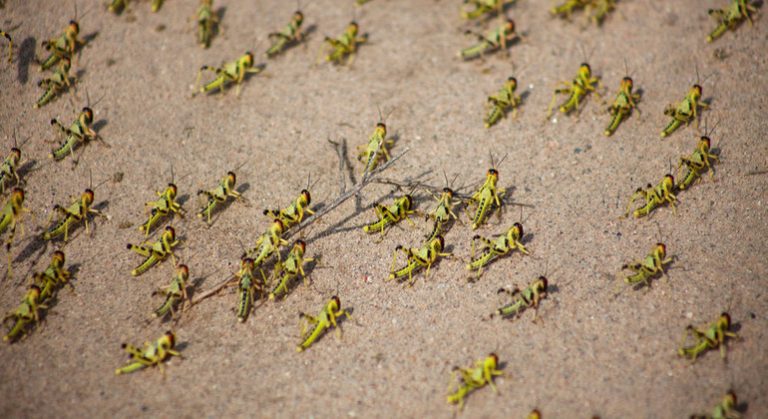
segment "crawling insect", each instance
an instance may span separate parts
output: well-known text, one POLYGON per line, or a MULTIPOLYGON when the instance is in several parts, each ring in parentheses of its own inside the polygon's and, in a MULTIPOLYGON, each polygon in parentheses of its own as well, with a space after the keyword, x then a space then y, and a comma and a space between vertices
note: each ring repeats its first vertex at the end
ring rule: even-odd
POLYGON ((180 243, 176 238, 175 229, 171 226, 167 226, 157 242, 145 242, 140 245, 127 244, 127 249, 135 252, 146 258, 139 266, 131 271, 131 276, 139 276, 158 263, 166 259, 170 255, 174 264, 176 264, 176 260, 172 249, 180 243))
POLYGON ((514 317, 521 313, 526 309, 531 307, 536 310, 541 299, 545 298, 547 294, 548 279, 544 276, 540 276, 522 291, 516 288, 512 292, 503 288, 499 289, 497 293, 506 293, 511 296, 512 301, 496 310, 496 313, 503 318, 509 318, 514 317))
POLYGON ((612 105, 607 108, 612 117, 608 126, 604 132, 604 136, 611 136, 616 130, 622 121, 631 115, 632 111, 636 109, 639 111, 637 104, 642 96, 638 93, 632 93, 633 81, 631 77, 627 76, 621 80, 619 91, 612 105))
POLYGON ((139 230, 144 232, 146 238, 154 226, 159 223, 161 219, 169 215, 177 215, 183 218, 184 212, 180 205, 176 200, 177 192, 177 186, 171 181, 163 192, 156 192, 158 199, 154 201, 150 201, 145 204, 150 210, 149 218, 145 223, 139 226, 139 230))
POLYGON ((56 119, 52 119, 50 123, 58 128, 60 132, 66 136, 65 141, 57 148, 51 151, 49 157, 57 161, 64 159, 68 155, 74 156, 74 151, 78 144, 85 144, 90 141, 96 139, 98 135, 92 128, 93 118, 93 113, 92 109, 88 107, 84 107, 74 122, 67 128, 60 122, 56 119))
POLYGON ((450 187, 445 187, 439 196, 436 196, 430 192, 438 202, 436 209, 427 216, 434 220, 433 226, 426 238, 425 242, 428 243, 432 242, 437 237, 442 235, 445 229, 445 224, 449 222, 451 218, 458 221, 458 217, 452 211, 453 205, 454 192, 450 187))
POLYGON ((58 250, 53 253, 51 261, 47 268, 43 272, 35 274, 34 281, 41 288, 40 301, 44 302, 50 300, 58 290, 65 285, 72 287, 70 280, 71 274, 64 266, 66 258, 64 252, 58 250))
POLYGON ((713 408, 711 415, 691 415, 690 419, 740 419, 741 416, 737 408, 738 403, 736 394, 732 391, 728 391, 725 395, 720 403, 713 408))
POLYGON ((277 218, 281 220, 285 230, 297 225, 302 222, 305 212, 311 215, 315 213, 309 208, 311 201, 311 195, 308 189, 303 189, 298 197, 286 208, 278 210, 264 210, 264 215, 274 219, 277 218))
POLYGON ((301 352, 307 349, 327 330, 333 327, 337 327, 337 334, 340 338, 341 332, 341 328, 337 323, 337 319, 345 315, 347 319, 351 319, 349 312, 341 308, 340 298, 334 295, 325 305, 316 318, 303 312, 299 314, 300 318, 306 320, 306 324, 302 324, 301 336, 303 340, 296 348, 296 352, 301 352), (307 331, 307 325, 314 325, 311 329, 307 331))
POLYGON ((479 42, 467 48, 463 49, 459 52, 459 56, 464 60, 470 60, 485 54, 499 50, 506 51, 508 42, 509 44, 518 37, 515 31, 515 22, 511 19, 507 19, 501 26, 494 30, 488 32, 484 35, 477 34, 479 42))
POLYGON ((413 223, 408 216, 416 212, 411 209, 413 201, 411 196, 407 194, 399 198, 396 198, 391 206, 386 206, 379 204, 375 204, 374 209, 378 220, 364 226, 363 229, 366 233, 371 233, 380 232, 383 238, 385 232, 385 228, 398 222, 404 219, 413 225, 413 223))
POLYGON ((476 234, 472 239, 471 244, 471 252, 470 263, 465 266, 468 271, 477 271, 477 277, 480 277, 485 267, 500 256, 508 254, 514 250, 517 250, 526 255, 530 254, 521 241, 524 235, 524 231, 523 227, 520 223, 516 223, 504 234, 500 235, 493 241, 476 234), (481 251, 477 257, 475 244, 479 240, 482 244, 481 251))
POLYGON ((303 35, 301 31, 301 27, 304 19, 303 13, 299 10, 296 10, 293 15, 290 22, 279 32, 271 32, 268 36, 272 44, 266 52, 266 56, 269 58, 273 58, 282 52, 287 48, 303 40, 303 35))
POLYGON ((213 9, 213 0, 202 0, 196 14, 196 19, 198 27, 198 43, 202 48, 206 48, 210 47, 211 41, 219 22, 219 18, 217 14, 213 9))
POLYGON ((517 81, 515 77, 509 77, 502 88, 495 95, 489 96, 487 100, 489 107, 487 115, 484 121, 485 127, 489 128, 495 124, 511 110, 513 118, 516 117, 517 110, 522 101, 520 96, 514 93, 517 87, 517 81))
POLYGON ((22 226, 22 218, 23 214, 31 211, 23 206, 25 195, 23 189, 16 187, 12 192, 7 201, 3 207, 2 213, 0 213, 0 237, 8 230, 10 235, 6 241, 6 251, 8 255, 8 277, 12 277, 12 266, 11 247, 13 243, 17 226, 22 226))
POLYGON ((527 419, 542 419, 542 415, 538 409, 534 409, 528 414, 527 419))
POLYGON ((758 9, 752 5, 748 0, 732 0, 730 4, 724 9, 709 9, 708 14, 718 21, 718 25, 706 38, 707 42, 712 42, 722 36, 728 30, 734 30, 746 19, 752 26, 753 20, 749 13, 756 14, 758 9))
POLYGON ((351 21, 342 35, 336 39, 325 36, 325 43, 330 47, 331 51, 326 55, 325 60, 339 65, 346 58, 346 64, 351 65, 354 59, 359 44, 367 43, 368 37, 367 33, 358 37, 359 27, 355 21, 351 21))
POLYGON ((269 295, 269 299, 272 300, 286 296, 289 293, 292 280, 300 275, 306 283, 306 276, 303 268, 304 264, 314 261, 314 258, 305 258, 306 243, 302 240, 297 240, 292 249, 284 261, 278 261, 275 266, 274 277, 277 281, 277 285, 273 288, 269 295))
POLYGON ((503 9, 506 4, 514 3, 515 0, 464 0, 463 4, 470 4, 474 6, 472 10, 468 10, 464 8, 461 9, 461 16, 465 19, 476 19, 486 14, 490 16, 503 13, 503 9))
POLYGON ((147 367, 157 365, 164 375, 163 362, 172 356, 182 357, 180 353, 175 349, 176 338, 173 332, 168 331, 153 343, 145 342, 142 350, 130 344, 123 343, 121 346, 129 355, 130 359, 129 363, 122 367, 115 370, 116 375, 131 373, 147 367))
POLYGON ((119 14, 123 12, 126 8, 129 1, 130 0, 112 0, 107 8, 109 12, 116 14, 119 14))
POLYGON ((597 90, 600 86, 599 79, 592 76, 591 68, 588 63, 582 63, 579 68, 577 76, 570 82, 562 81, 558 84, 566 87, 555 89, 547 113, 547 117, 552 116, 552 110, 557 99, 557 94, 564 94, 568 95, 568 99, 562 104, 558 108, 561 113, 568 114, 573 111, 578 111, 579 105, 591 91, 600 96, 597 90))
POLYGON ((256 266, 253 259, 245 257, 241 261, 241 267, 239 271, 235 276, 238 280, 238 299, 237 314, 238 322, 245 322, 252 308, 256 297, 256 293, 262 289, 256 278, 255 273, 256 266))
POLYGON ((288 244, 287 240, 280 238, 284 231, 284 226, 280 219, 275 219, 266 232, 261 235, 257 240, 253 248, 249 250, 245 253, 246 256, 251 257, 256 256, 254 260, 255 266, 261 266, 271 255, 275 254, 280 261, 280 256, 279 247, 288 244))
POLYGON ((663 138, 669 136, 679 128, 683 124, 688 125, 691 121, 695 120, 698 128, 698 108, 709 109, 709 105, 701 101, 702 89, 701 85, 695 84, 689 91, 685 98, 680 102, 675 105, 670 105, 664 110, 664 114, 673 118, 662 131, 660 135, 663 138))
POLYGON ((184 302, 190 301, 187 292, 187 285, 189 278, 189 269, 185 264, 181 264, 176 267, 176 272, 168 287, 157 290, 152 294, 164 294, 165 298, 162 304, 153 312, 153 316, 157 318, 162 318, 170 313, 172 319, 175 315, 175 310, 180 303, 182 304, 181 309, 184 310, 184 302))
POLYGON ((59 219, 44 232, 42 236, 44 240, 51 240, 63 234, 65 243, 67 242, 69 229, 81 221, 84 221, 86 232, 89 233, 89 225, 88 214, 94 214, 108 219, 106 215, 92 207, 95 197, 94 191, 88 187, 81 195, 80 199, 75 201, 67 208, 57 205, 54 206, 52 216, 58 213, 59 219))
POLYGON ((366 172, 370 172, 374 170, 382 158, 387 161, 391 159, 388 149, 394 144, 394 140, 390 139, 386 139, 387 131, 386 125, 382 122, 378 122, 366 145, 357 146, 359 150, 358 159, 365 164, 361 176, 364 176, 366 172))
POLYGON ((562 18, 569 19, 574 11, 587 7, 594 0, 566 0, 565 2, 550 9, 550 15, 557 16, 562 18))
POLYGON ((198 195, 205 195, 207 199, 206 203, 198 213, 199 218, 206 218, 207 225, 211 225, 211 220, 212 214, 218 204, 223 204, 230 197, 240 201, 242 198, 241 194, 234 189, 236 182, 236 174, 231 171, 219 182, 219 184, 215 189, 207 191, 203 190, 198 190, 198 195))
POLYGON ((609 13, 616 8, 616 0, 591 0, 586 8, 587 10, 586 12, 589 17, 597 26, 601 25, 609 13))
POLYGON ((693 362, 702 353, 710 349, 720 348, 721 356, 724 359, 726 355, 726 338, 737 339, 739 335, 730 331, 731 319, 729 313, 723 312, 716 322, 710 324, 707 329, 703 331, 691 325, 687 326, 681 346, 678 351, 678 354, 683 357, 690 358, 693 362), (689 336, 694 338, 695 343, 690 346, 685 346, 689 336))
POLYGON ((398 245, 393 253, 393 259, 390 271, 389 280, 401 280, 408 276, 408 285, 412 286, 414 282, 413 273, 418 271, 426 267, 425 278, 427 278, 431 267, 440 257, 449 257, 453 255, 443 252, 445 244, 442 235, 438 235, 420 248, 408 248, 398 245), (395 269, 398 251, 402 251, 405 255, 407 259, 407 264, 399 269, 395 269))
POLYGON ((22 337, 27 331, 29 326, 33 323, 38 323, 40 320, 40 309, 48 308, 42 302, 40 288, 36 285, 31 285, 20 304, 15 311, 8 313, 3 319, 3 323, 11 319, 13 320, 13 326, 3 338, 4 341, 12 343, 22 337))
POLYGON ((42 42, 42 46, 50 53, 48 57, 41 62, 41 71, 51 68, 59 62, 59 60, 66 57, 71 59, 77 51, 78 48, 85 45, 85 41, 78 38, 80 30, 79 24, 76 19, 70 21, 62 34, 58 37, 42 42))
POLYGON ((676 197, 673 193, 675 186, 675 182, 674 178, 671 174, 667 174, 658 185, 654 186, 648 184, 645 189, 639 187, 631 197, 624 216, 628 216, 635 201, 642 198, 645 202, 643 206, 636 209, 632 212, 634 217, 638 218, 649 215, 655 209, 666 202, 670 203, 673 208, 673 212, 676 212, 676 197))
POLYGON ((714 171, 711 160, 717 161, 719 160, 717 155, 710 153, 710 146, 711 142, 710 138, 706 136, 702 136, 699 141, 695 150, 689 157, 680 157, 679 169, 685 166, 687 170, 680 183, 676 185, 678 189, 683 190, 690 188, 700 177, 702 172, 709 169, 710 178, 714 177, 714 171))
POLYGON ((12 38, 9 34, 2 30, 0 30, 0 36, 5 37, 8 41, 9 42, 8 49, 8 62, 10 63, 12 62, 13 54, 13 43, 12 38))
POLYGON ((7 187, 18 185, 21 181, 20 177, 17 171, 21 160, 21 150, 16 146, 11 148, 10 152, 0 165, 0 196, 4 195, 7 187))
POLYGON ((493 382, 494 377, 504 375, 501 371, 497 369, 498 363, 498 357, 495 353, 491 353, 485 359, 476 361, 475 366, 470 368, 454 367, 449 384, 449 394, 446 401, 450 404, 458 404, 459 411, 463 408, 464 400, 470 393, 477 389, 484 387, 488 385, 496 392, 498 392, 493 382), (460 378, 461 379, 457 379, 457 371, 460 378))
POLYGON ((501 199, 505 192, 505 189, 496 187, 500 173, 494 168, 488 170, 485 182, 469 199, 470 204, 476 205, 475 215, 472 218, 472 229, 475 230, 482 224, 493 209, 494 202, 497 208, 501 208, 502 204, 501 199))
POLYGON ((210 71, 216 73, 216 78, 199 88, 199 93, 206 93, 218 88, 223 94, 225 86, 236 82, 236 96, 239 96, 242 84, 245 79, 247 74, 259 74, 263 69, 262 65, 254 67, 254 58, 252 53, 247 52, 235 61, 225 63, 219 68, 208 66, 206 65, 202 66, 198 74, 198 85, 204 71, 210 71))
POLYGON ((60 61, 57 69, 51 77, 43 79, 38 82, 38 86, 46 90, 33 106, 35 109, 40 108, 49 102, 61 91, 66 87, 71 87, 70 77, 69 73, 71 65, 71 60, 67 57, 62 57, 60 61))
POLYGON ((667 258, 666 247, 664 243, 657 243, 649 254, 642 260, 635 261, 622 266, 621 271, 630 270, 635 273, 624 277, 624 282, 630 286, 634 286, 641 283, 650 288, 650 280, 659 275, 665 276, 665 266, 673 262, 673 258, 667 258))

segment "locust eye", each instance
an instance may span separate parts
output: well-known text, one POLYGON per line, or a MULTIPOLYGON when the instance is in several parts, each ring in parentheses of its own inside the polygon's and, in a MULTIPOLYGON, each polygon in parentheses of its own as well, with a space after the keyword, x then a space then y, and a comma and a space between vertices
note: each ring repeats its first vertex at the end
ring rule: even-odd
POLYGON ((489 169, 488 174, 490 176, 498 176, 498 172, 497 170, 492 168, 493 169, 489 169))

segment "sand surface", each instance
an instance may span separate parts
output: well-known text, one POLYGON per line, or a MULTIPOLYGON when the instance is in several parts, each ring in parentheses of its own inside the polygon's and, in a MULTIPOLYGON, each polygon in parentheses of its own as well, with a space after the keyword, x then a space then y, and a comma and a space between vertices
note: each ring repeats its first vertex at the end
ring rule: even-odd
MULTIPOLYGON (((496 351, 503 365, 497 394, 487 387, 469 396, 462 417, 523 417, 536 406, 548 417, 681 417, 710 411, 729 388, 738 394, 746 418, 768 416, 767 297, 768 175, 748 175, 768 168, 768 54, 768 23, 763 17, 709 45, 704 38, 715 25, 705 11, 726 1, 625 1, 600 29, 587 25, 581 13, 570 23, 549 17, 547 1, 521 0, 507 11, 526 38, 504 54, 462 63, 455 53, 475 40, 463 30, 486 31, 495 21, 469 26, 458 17, 459 1, 375 0, 359 9, 347 1, 316 0, 305 8, 308 40, 275 60, 265 61, 266 34, 285 25, 296 6, 292 1, 221 0, 223 30, 208 51, 198 48, 191 16, 198 5, 194 0, 168 0, 159 13, 150 14, 148 2, 136 2, 120 17, 108 13, 101 1, 79 1, 82 33, 92 38, 73 68, 79 75, 77 98, 71 92, 39 110, 31 109, 40 92, 34 54, 43 55, 39 42, 61 31, 74 13, 69 2, 7 0, 0 21, 18 46, 13 64, 0 63, 2 155, 11 147, 14 128, 25 142, 27 204, 36 214, 26 220, 26 233, 13 249, 15 276, 0 283, 0 311, 12 311, 24 293, 28 275, 47 266, 52 251, 63 243, 45 245, 39 237, 55 203, 63 204, 87 187, 92 170, 97 204, 111 219, 95 219, 90 237, 79 227, 63 249, 75 270, 75 294, 63 289, 40 328, 19 343, 0 345, 0 417, 81 416, 450 417, 455 411, 445 400, 450 371, 496 351), (347 138, 356 180, 363 168, 353 157, 355 146, 365 143, 378 119, 377 105, 389 112, 388 128, 398 138, 392 153, 411 150, 384 175, 391 179, 418 178, 442 188, 442 169, 460 186, 480 183, 491 166, 489 155, 508 157, 499 167, 500 183, 515 201, 534 208, 512 206, 478 230, 471 231, 466 215, 445 237, 449 250, 466 261, 474 233, 491 238, 521 220, 530 257, 515 253, 492 264, 478 281, 470 284, 462 261, 443 260, 411 288, 386 281, 395 245, 418 246, 429 225, 421 216, 390 231, 382 241, 359 227, 375 218, 371 206, 403 192, 388 185, 372 185, 304 232, 308 256, 323 258, 311 271, 312 286, 299 286, 285 301, 260 303, 245 324, 236 323, 234 290, 228 289, 185 312, 177 323, 160 322, 148 316, 161 299, 151 291, 170 282, 174 267, 168 261, 135 279, 128 274, 142 259, 124 247, 142 240, 143 204, 169 181, 171 164, 188 217, 173 223, 183 242, 176 255, 189 266, 200 293, 237 271, 243 246, 250 246, 269 223, 261 210, 287 204, 305 184, 308 173, 320 180, 312 190, 314 206, 328 205, 339 193, 337 156, 325 139, 347 138), (712 143, 721 156, 714 176, 679 194, 678 210, 662 207, 648 219, 620 219, 630 194, 639 186, 658 182, 680 156, 691 153, 701 132, 692 125, 661 141, 665 105, 681 99, 695 80, 699 67, 710 126, 719 121, 712 143), (640 108, 609 140, 601 135, 608 119, 604 104, 589 98, 579 117, 544 118, 556 82, 571 79, 586 57, 612 101, 627 62, 636 86, 644 91, 640 108), (233 59, 252 49, 267 70, 244 83, 242 93, 189 97, 199 67, 233 59), (71 158, 54 164, 46 155, 60 138, 48 124, 54 116, 68 123, 85 104, 87 89, 105 143, 86 146, 74 171, 71 158), (741 340, 730 343, 726 362, 713 350, 693 364, 676 355, 684 327, 710 323, 728 309, 741 340), (185 358, 166 363, 165 380, 157 369, 116 377, 113 371, 126 360, 120 343, 153 340, 172 327, 185 358), (297 354, 299 311, 315 313, 333 293, 353 312, 353 321, 343 321, 343 339, 329 333, 305 353, 297 354), (623 264, 642 257, 660 240, 675 258, 666 281, 654 281, 651 289, 625 289, 616 297, 617 273, 623 264), (510 321, 488 317, 500 303, 499 287, 523 286, 545 273, 553 284, 534 321, 533 309, 510 321), (242 165, 237 182, 249 205, 236 203, 219 213, 210 229, 195 216, 197 189, 213 187, 226 172, 242 165), (324 35, 339 35, 353 14, 371 42, 361 47, 352 68, 315 65, 324 35), (483 126, 484 100, 514 74, 525 97, 520 114, 486 130, 483 126)), ((435 202, 421 190, 414 192, 417 209, 427 212, 435 202)))

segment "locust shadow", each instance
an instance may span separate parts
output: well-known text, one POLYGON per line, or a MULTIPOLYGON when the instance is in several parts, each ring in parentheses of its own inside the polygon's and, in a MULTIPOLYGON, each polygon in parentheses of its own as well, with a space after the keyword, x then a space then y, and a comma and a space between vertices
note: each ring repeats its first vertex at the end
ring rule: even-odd
POLYGON ((21 42, 19 49, 19 57, 17 75, 17 79, 22 85, 26 84, 29 79, 29 75, 30 67, 35 57, 35 52, 36 38, 32 37, 27 37, 21 42))

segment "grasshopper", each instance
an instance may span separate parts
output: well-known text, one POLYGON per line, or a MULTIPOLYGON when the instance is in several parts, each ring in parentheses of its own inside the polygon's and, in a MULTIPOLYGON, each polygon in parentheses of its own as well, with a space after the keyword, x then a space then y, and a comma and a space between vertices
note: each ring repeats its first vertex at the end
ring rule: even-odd
POLYGON ((94 201, 95 197, 94 191, 88 187, 81 195, 80 199, 75 201, 66 209, 58 204, 54 206, 52 216, 59 213, 59 218, 57 222, 53 224, 44 232, 42 236, 44 240, 51 240, 63 234, 65 243, 67 242, 69 229, 81 221, 84 221, 86 232, 89 233, 89 225, 88 214, 94 214, 106 218, 110 218, 101 212, 91 207, 94 201))
POLYGON ((538 409, 534 409, 528 414, 527 419, 542 419, 542 415, 538 409))
POLYGON ((57 250, 52 255, 51 262, 43 272, 35 274, 34 279, 38 286, 41 287, 40 301, 47 301, 51 299, 59 288, 65 285, 72 287, 70 280, 71 274, 64 266, 66 258, 64 252, 57 250))
POLYGON ((269 228, 257 240, 253 248, 247 251, 245 255, 249 257, 256 256, 254 262, 256 266, 261 266, 274 253, 280 261, 280 256, 279 247, 288 244, 288 242, 280 237, 284 231, 284 226, 280 219, 275 219, 269 228))
POLYGON ((380 232, 383 238, 385 232, 385 228, 398 222, 404 219, 413 225, 413 223, 408 216, 416 212, 412 209, 412 197, 407 194, 399 198, 396 198, 391 206, 386 206, 379 204, 375 204, 374 209, 378 220, 364 226, 363 229, 366 233, 371 233, 380 232))
POLYGON ((9 34, 2 30, 0 30, 0 36, 5 37, 8 41, 9 42, 8 49, 8 62, 10 63, 12 62, 13 54, 13 42, 11 37, 9 34))
POLYGON ((306 320, 308 324, 302 324, 301 336, 303 340, 296 348, 296 352, 301 352, 307 349, 327 330, 333 327, 337 327, 337 333, 339 337, 341 332, 341 328, 337 323, 337 319, 345 315, 347 319, 351 319, 349 312, 341 308, 340 298, 334 295, 325 305, 320 313, 315 317, 302 312, 299 314, 300 318, 306 320), (307 325, 313 325, 312 329, 307 331, 307 325))
POLYGON ((11 247, 13 243, 17 226, 22 226, 22 218, 23 214, 31 211, 23 206, 25 195, 24 191, 20 188, 16 187, 12 192, 0 214, 0 236, 9 231, 9 236, 6 242, 6 251, 8 255, 8 276, 12 277, 12 266, 11 247))
POLYGON ((496 387, 493 382, 494 377, 504 375, 501 371, 497 369, 498 363, 498 357, 495 353, 491 353, 485 359, 476 361, 475 366, 470 368, 454 367, 450 379, 447 400, 448 404, 458 404, 459 411, 463 408, 464 400, 469 394, 475 390, 489 385, 497 393, 496 387), (457 380, 457 372, 461 378, 457 380))
POLYGON ((652 250, 643 260, 639 260, 626 264, 621 267, 621 271, 629 270, 635 273, 624 277, 624 282, 630 286, 634 286, 641 283, 650 288, 650 280, 658 275, 665 276, 665 266, 673 262, 673 257, 667 258, 666 247, 664 243, 657 243, 652 250))
POLYGON ((708 14, 718 21, 718 25, 706 38, 707 42, 712 42, 720 37, 728 30, 734 30, 746 19, 751 26, 753 22, 751 14, 757 14, 757 8, 752 5, 748 0, 731 0, 731 3, 724 9, 709 9, 708 14))
POLYGON ((388 161, 391 157, 388 149, 394 144, 394 140, 390 139, 386 139, 387 131, 386 123, 380 121, 377 124, 372 135, 369 137, 368 142, 365 146, 359 146, 358 159, 365 164, 361 176, 363 176, 368 172, 374 171, 382 157, 388 161))
POLYGON ((154 201, 147 202, 145 205, 150 208, 150 212, 148 220, 143 224, 139 226, 139 230, 144 232, 147 238, 154 225, 158 224, 161 219, 169 215, 177 215, 183 218, 184 212, 179 203, 175 201, 177 194, 177 186, 171 181, 163 192, 156 192, 158 199, 154 201))
POLYGON ((556 16, 567 19, 570 19, 571 15, 575 10, 582 9, 586 7, 591 4, 593 0, 566 0, 565 2, 550 9, 550 15, 556 16))
POLYGON ((20 177, 18 174, 17 169, 21 160, 21 150, 17 146, 12 147, 10 152, 0 165, 0 196, 4 195, 7 188, 12 185, 18 185, 21 181, 20 177))
POLYGON ((511 297, 513 301, 496 310, 496 314, 500 315, 503 318, 509 318, 514 317, 521 313, 527 308, 532 307, 536 310, 541 299, 545 298, 547 294, 548 280, 545 276, 540 276, 522 291, 516 288, 512 292, 503 288, 499 289, 497 293, 508 293, 511 297))
POLYGON ((112 0, 107 8, 109 12, 116 14, 119 14, 123 12, 126 8, 129 1, 130 0, 112 0))
POLYGON ((130 359, 129 363, 122 367, 115 370, 116 375, 131 373, 147 367, 157 365, 164 375, 162 362, 173 356, 182 357, 180 353, 174 349, 176 338, 173 332, 168 331, 153 343, 145 342, 142 350, 130 344, 123 343, 121 346, 129 355, 130 359))
POLYGON ((591 0, 586 8, 590 19, 598 26, 602 24, 608 14, 616 8, 616 0, 591 0))
POLYGON ((597 90, 600 86, 599 78, 592 76, 591 68, 588 63, 582 63, 579 68, 577 75, 571 82, 563 81, 559 82, 559 85, 564 85, 564 87, 555 89, 553 96, 548 108, 547 117, 552 116, 552 110, 555 104, 558 94, 564 94, 568 95, 568 99, 558 107, 559 111, 564 114, 568 114, 573 111, 578 111, 579 105, 590 92, 600 95, 597 90))
POLYGON ((38 86, 46 90, 33 106, 35 109, 40 108, 49 102, 61 91, 66 87, 71 87, 71 85, 69 73, 71 65, 71 60, 67 57, 63 57, 60 61, 57 69, 51 77, 39 81, 38 86))
POLYGON ((88 107, 84 107, 74 122, 67 128, 60 122, 56 119, 51 120, 51 125, 58 127, 59 131, 66 136, 65 141, 57 148, 51 151, 49 157, 57 161, 64 159, 68 154, 74 156, 74 151, 78 144, 85 144, 89 141, 96 139, 98 135, 91 127, 93 120, 93 113, 92 109, 88 107))
POLYGON ((733 391, 729 391, 723 398, 721 402, 713 408, 711 415, 691 415, 690 419, 739 419, 742 417, 738 411, 738 400, 736 395, 733 391))
POLYGON ((633 93, 633 81, 631 77, 627 76, 621 80, 619 91, 613 103, 607 108, 612 117, 609 124, 604 132, 604 136, 611 136, 616 130, 623 120, 631 115, 632 111, 636 109, 640 112, 637 104, 642 96, 638 93, 633 93))
POLYGON ((210 71, 216 73, 216 78, 199 88, 199 93, 206 93, 217 88, 223 93, 225 86, 231 83, 236 83, 236 96, 239 96, 242 84, 245 79, 247 74, 258 74, 263 70, 263 66, 258 66, 254 67, 254 58, 252 52, 247 52, 236 60, 231 62, 225 63, 219 68, 203 65, 198 74, 198 85, 204 71, 210 71))
POLYGON ((520 223, 516 223, 504 234, 500 235, 493 241, 476 234, 472 239, 471 244, 471 252, 470 263, 465 266, 468 271, 477 271, 477 277, 480 277, 484 268, 498 257, 508 254, 516 249, 524 254, 529 255, 529 252, 521 242, 524 235, 523 227, 520 223), (475 244, 479 240, 482 244, 482 249, 477 257, 475 244))
POLYGON ((695 84, 689 91, 685 98, 680 102, 675 105, 668 105, 664 112, 665 115, 672 117, 671 121, 667 125, 660 134, 661 138, 667 137, 677 130, 683 124, 688 125, 691 121, 695 120, 698 128, 698 108, 709 109, 709 105, 701 101, 702 89, 701 85, 695 84))
POLYGON ((498 172, 494 167, 488 170, 485 182, 469 199, 469 203, 476 205, 475 215, 471 218, 473 230, 477 229, 482 224, 493 209, 494 202, 497 208, 501 208, 502 203, 500 198, 504 195, 505 190, 496 186, 499 176, 498 172))
POLYGON ((643 206, 636 209, 632 212, 634 217, 638 218, 649 215, 655 209, 666 202, 671 204, 675 213, 676 211, 676 197, 673 193, 675 186, 675 182, 674 178, 671 174, 667 174, 658 185, 654 186, 648 184, 645 189, 639 188, 635 191, 631 197, 624 216, 628 216, 635 201, 642 198, 645 202, 643 206))
POLYGON ((479 42, 467 48, 463 49, 459 52, 459 56, 464 60, 470 60, 485 54, 493 52, 500 49, 506 51, 508 42, 510 43, 518 37, 515 31, 515 22, 511 19, 506 19, 501 26, 494 30, 488 32, 484 35, 477 35, 479 42))
POLYGON ((309 207, 311 200, 311 195, 308 189, 303 189, 298 197, 286 208, 278 210, 264 210, 264 215, 274 219, 280 219, 286 231, 287 230, 301 223, 305 213, 312 215, 315 213, 309 207))
POLYGON ((239 271, 235 276, 238 280, 238 294, 239 292, 237 311, 238 322, 242 322, 246 321, 256 298, 256 292, 261 290, 261 285, 258 283, 254 272, 256 267, 253 259, 245 257, 241 261, 241 267, 239 271))
POLYGON ((488 15, 503 14, 503 8, 508 4, 514 3, 515 0, 464 0, 463 4, 470 4, 474 6, 472 10, 468 10, 464 8, 461 9, 461 17, 470 20, 479 18, 484 15, 488 15))
POLYGON ((206 203, 198 213, 199 218, 206 218, 207 225, 211 225, 211 220, 212 214, 218 204, 223 204, 230 197, 239 200, 243 197, 234 189, 236 182, 236 174, 231 171, 219 182, 219 184, 215 189, 207 191, 203 190, 198 190, 198 195, 205 195, 207 199, 206 203))
POLYGON ((425 243, 430 243, 444 232, 444 225, 450 221, 451 217, 455 220, 459 218, 453 213, 452 209, 454 205, 453 202, 454 192, 451 188, 446 186, 438 197, 433 194, 433 196, 438 202, 436 209, 427 216, 430 217, 434 220, 433 226, 426 238, 425 243))
POLYGON ((10 330, 3 338, 4 341, 12 343, 22 337, 27 331, 29 324, 40 322, 40 314, 38 310, 48 308, 42 302, 40 288, 36 285, 31 285, 20 304, 15 311, 7 314, 3 319, 3 323, 12 318, 14 324, 10 330))
POLYGON ((338 39, 331 38, 326 36, 324 41, 331 50, 325 57, 325 61, 340 65, 346 57, 346 64, 351 65, 353 61, 359 44, 367 43, 368 37, 367 33, 358 37, 359 27, 355 21, 351 21, 342 35, 338 39))
POLYGON ((414 284, 413 273, 418 271, 426 267, 425 278, 427 278, 431 267, 440 257, 449 257, 453 255, 442 252, 445 246, 443 237, 438 234, 435 238, 425 244, 420 248, 408 248, 398 245, 393 253, 393 259, 390 271, 389 280, 395 279, 399 281, 408 276, 409 286, 414 284), (398 251, 402 251, 405 255, 407 259, 407 264, 401 268, 395 269, 398 251))
POLYGON ((505 117, 508 111, 512 110, 513 119, 517 115, 517 110, 521 103, 521 97, 515 93, 517 86, 517 81, 515 77, 509 77, 497 94, 488 97, 487 100, 489 109, 484 122, 485 127, 489 128, 495 124, 503 117, 505 117))
POLYGON ((85 45, 85 41, 78 38, 80 30, 79 24, 76 18, 69 22, 63 33, 59 37, 42 42, 42 46, 50 53, 48 57, 40 63, 41 67, 40 72, 51 68, 59 62, 63 58, 72 58, 79 47, 85 45))
POLYGON ((719 160, 717 155, 710 153, 710 146, 711 142, 710 138, 706 136, 702 136, 699 141, 693 153, 689 157, 680 157, 679 170, 684 165, 687 170, 682 181, 678 183, 677 188, 683 190, 690 188, 700 177, 702 172, 709 169, 710 178, 714 177, 714 170, 712 166, 711 160, 717 161, 719 160))
POLYGON ((216 31, 219 20, 218 14, 213 9, 213 0, 201 0, 201 3, 197 11, 196 18, 198 29, 198 44, 203 48, 209 48, 213 36, 216 31))
POLYGON ((702 353, 710 349, 720 348, 721 356, 724 359, 726 355, 726 338, 738 339, 738 335, 730 331, 731 321, 730 315, 724 311, 715 322, 710 324, 707 329, 703 331, 691 325, 687 326, 681 346, 678 350, 678 354, 683 357, 690 358, 693 362, 702 353), (689 336, 694 337, 695 343, 691 346, 685 346, 689 336))
POLYGON ((189 301, 187 290, 187 285, 189 278, 189 268, 183 264, 179 264, 176 269, 176 273, 172 279, 170 285, 157 291, 153 292, 153 295, 158 294, 164 294, 165 298, 162 304, 153 312, 153 316, 157 318, 162 318, 169 314, 174 317, 176 307, 181 303, 181 309, 184 310, 184 302, 189 301))
POLYGON ((306 243, 302 240, 297 240, 285 261, 278 261, 275 266, 274 274, 274 278, 278 280, 277 284, 272 290, 269 295, 270 300, 287 296, 290 290, 290 282, 300 274, 306 283, 306 276, 303 267, 307 262, 311 262, 315 260, 314 258, 304 258, 306 243))
POLYGON ((301 31, 301 27, 304 19, 303 13, 299 10, 296 10, 293 15, 290 22, 279 32, 271 32, 268 36, 272 44, 266 52, 266 56, 269 58, 273 58, 282 52, 287 48, 303 40, 303 35, 301 31))
POLYGON ((127 244, 127 249, 135 252, 146 258, 139 266, 131 271, 131 276, 139 276, 158 263, 166 259, 170 255, 174 264, 177 264, 172 249, 180 243, 176 238, 175 229, 171 226, 167 226, 157 242, 145 242, 140 245, 127 244))

